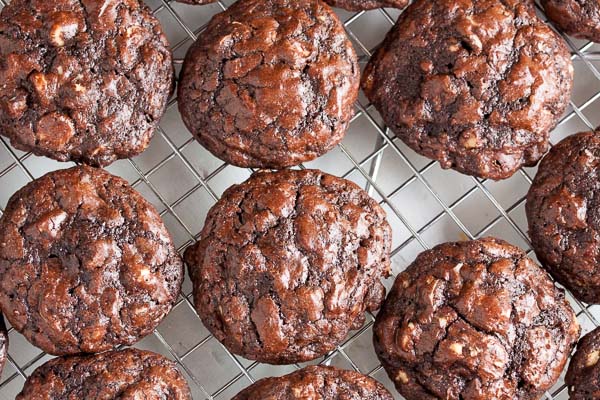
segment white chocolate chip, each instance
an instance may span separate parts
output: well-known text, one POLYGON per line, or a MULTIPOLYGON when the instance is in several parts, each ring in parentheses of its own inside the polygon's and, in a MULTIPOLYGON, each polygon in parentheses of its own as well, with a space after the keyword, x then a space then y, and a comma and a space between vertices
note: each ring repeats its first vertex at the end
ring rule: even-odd
POLYGON ((460 343, 452 343, 449 347, 451 351, 458 355, 462 355, 463 348, 464 346, 460 343))
POLYGON ((412 338, 415 327, 414 323, 410 322, 407 325, 407 330, 411 333, 403 334, 401 337, 400 342, 401 348, 405 350, 406 351, 408 351, 412 338))
POLYGON ((505 363, 501 360, 495 360, 497 361, 493 362, 494 366, 496 366, 498 368, 503 368, 505 367, 505 363))
POLYGON ((76 35, 78 30, 78 26, 76 22, 68 22, 66 23, 55 23, 51 28, 49 33, 50 41, 54 46, 59 47, 63 47, 65 44, 65 40, 70 39, 76 35))
POLYGON ((472 40, 473 40, 473 47, 474 47, 479 50, 481 50, 483 47, 483 45, 481 41, 478 36, 474 36, 472 40))
POLYGON ((475 27, 479 27, 480 25, 480 23, 476 22, 471 15, 470 15, 466 17, 467 21, 469 21, 469 23, 475 27))
POLYGON ((476 137, 472 136, 471 135, 464 143, 464 147, 468 149, 476 148, 478 144, 477 139, 476 137))
POLYGON ((138 307, 133 310, 134 314, 139 315, 146 315, 148 312, 149 307, 147 306, 141 306, 139 307, 138 307))
POLYGON ((585 365, 586 367, 590 367, 596 365, 600 359, 600 350, 595 350, 587 355, 585 365))
POLYGON ((19 118, 23 115, 27 108, 26 97, 22 96, 14 96, 9 100, 7 104, 7 108, 8 114, 12 117, 19 118))
POLYGON ((57 47, 63 47, 65 43, 62 37, 62 32, 59 27, 55 26, 54 26, 50 32, 50 42, 57 47))
POLYGON ((399 370, 399 371, 396 376, 396 381, 398 381, 402 383, 403 384, 407 384, 409 380, 408 377, 408 376, 403 370, 399 370))

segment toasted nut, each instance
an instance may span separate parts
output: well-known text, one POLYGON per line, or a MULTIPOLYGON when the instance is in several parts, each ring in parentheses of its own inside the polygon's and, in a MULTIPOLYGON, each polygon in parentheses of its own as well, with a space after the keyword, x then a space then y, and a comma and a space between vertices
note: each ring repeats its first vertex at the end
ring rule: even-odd
POLYGON ((400 370, 397 374, 395 380, 400 382, 403 384, 407 384, 409 380, 408 377, 408 375, 402 370, 400 370))
POLYGON ((452 343, 449 347, 452 352, 458 355, 462 355, 463 349, 464 346, 460 343, 452 343))
POLYGON ((26 96, 21 95, 17 95, 8 100, 7 105, 7 109, 8 115, 14 118, 20 118, 24 113, 27 109, 27 105, 26 96))
POLYGON ((474 137, 469 137, 464 143, 464 147, 468 149, 476 148, 478 143, 476 138, 474 137))
POLYGON ((54 46, 58 47, 62 47, 65 45, 65 41, 70 39, 74 37, 77 33, 79 28, 76 20, 68 21, 63 21, 53 24, 49 33, 50 41, 54 46))
POLYGON ((595 350, 587 355, 585 365, 586 367, 590 367, 596 365, 600 359, 600 350, 595 350))

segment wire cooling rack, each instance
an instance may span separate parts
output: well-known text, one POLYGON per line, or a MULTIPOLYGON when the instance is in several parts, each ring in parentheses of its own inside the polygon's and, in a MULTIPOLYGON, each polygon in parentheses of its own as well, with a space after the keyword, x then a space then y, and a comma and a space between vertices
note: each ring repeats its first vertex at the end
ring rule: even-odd
MULTIPOLYGON (((356 112, 343 143, 319 159, 305 164, 301 168, 317 168, 354 181, 366 189, 385 209, 393 229, 393 276, 385 284, 390 287, 395 276, 409 264, 418 253, 439 243, 491 235, 502 238, 527 250, 532 257, 524 212, 525 196, 535 172, 534 168, 521 170, 510 179, 499 182, 478 179, 439 169, 439 165, 412 152, 387 129, 376 111, 361 94, 356 106, 356 112)), ((201 230, 206 213, 226 188, 249 177, 253 170, 232 167, 217 159, 195 142, 181 121, 174 97, 170 102, 149 149, 135 159, 118 161, 106 169, 125 178, 158 208, 180 251, 193 242, 201 230)), ((204 329, 192 306, 191 285, 187 278, 177 305, 157 329, 135 346, 160 353, 176 361, 191 387, 194 399, 229 399, 244 387, 261 378, 289 373, 303 365, 273 366, 256 363, 231 354, 204 329)), ((552 134, 552 144, 575 132, 592 129, 600 123, 600 49, 597 45, 565 37, 571 49, 575 70, 575 89, 569 108, 552 134)), ((145 0, 162 24, 172 46, 178 73, 185 52, 213 15, 226 9, 233 1, 227 0, 204 6, 192 6, 165 0, 145 0)), ((364 326, 350 335, 335 351, 314 362, 355 370, 371 376, 382 382, 400 399, 379 363, 372 348, 373 315, 369 315, 364 326)), ((0 213, 11 195, 20 187, 49 171, 70 166, 16 150, 0 138, 0 213)), ((399 10, 382 9, 353 13, 337 10, 364 66, 374 48, 383 38, 400 14, 399 10)), ((34 369, 51 358, 32 346, 11 327, 9 357, 0 382, 0 399, 13 399, 34 369)), ((600 325, 600 306, 586 306, 568 295, 585 333, 600 325)), ((567 391, 562 378, 546 395, 547 399, 568 399, 567 391)), ((9 1, 0 0, 0 10, 9 1)))

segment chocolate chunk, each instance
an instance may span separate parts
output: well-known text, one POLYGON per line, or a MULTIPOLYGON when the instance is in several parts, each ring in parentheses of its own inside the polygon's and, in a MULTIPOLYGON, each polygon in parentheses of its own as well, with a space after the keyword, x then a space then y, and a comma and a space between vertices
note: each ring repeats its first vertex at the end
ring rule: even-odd
POLYGON ((195 306, 206 327, 231 351, 247 358, 274 364, 286 364, 314 359, 332 350, 345 339, 350 329, 359 329, 364 324, 366 310, 375 312, 379 307, 386 291, 380 279, 390 274, 391 231, 382 208, 361 189, 352 182, 314 170, 285 170, 277 172, 257 172, 246 182, 229 188, 209 212, 199 242, 186 250, 185 257, 193 284, 195 306))
POLYGON ((82 166, 52 172, 30 183, 12 196, 0 221, 0 306, 11 325, 32 343, 46 352, 57 355, 99 352, 134 343, 151 332, 171 309, 179 294, 183 276, 183 264, 157 211, 122 179, 99 169, 82 166))
POLYGON ((420 254, 412 264, 398 276, 390 293, 378 315, 373 329, 375 349, 384 367, 400 393, 408 400, 537 399, 556 382, 579 335, 580 329, 574 312, 565 298, 562 290, 555 287, 549 276, 521 250, 499 239, 485 238, 480 240, 442 244, 420 254))

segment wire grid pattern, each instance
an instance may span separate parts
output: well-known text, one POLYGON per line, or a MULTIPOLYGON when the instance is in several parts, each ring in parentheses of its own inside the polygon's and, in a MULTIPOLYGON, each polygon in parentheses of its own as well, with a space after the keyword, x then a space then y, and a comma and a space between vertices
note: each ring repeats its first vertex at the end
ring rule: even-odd
MULTIPOLYGON (((523 169, 509 179, 500 182, 478 179, 441 169, 437 163, 416 155, 386 129, 378 114, 361 93, 347 136, 339 146, 319 159, 305 164, 299 168, 317 168, 354 181, 366 189, 385 209, 393 229, 393 275, 385 284, 390 287, 395 276, 407 266, 419 252, 443 242, 494 235, 526 249, 534 259, 526 232, 525 197, 536 168, 523 169)), ((182 124, 174 97, 170 102, 149 149, 141 155, 130 160, 120 160, 107 168, 110 172, 122 176, 155 205, 160 212, 178 247, 181 252, 198 237, 207 212, 227 187, 245 180, 254 171, 230 166, 215 158, 197 143, 182 124)), ((135 346, 160 353, 174 360, 188 381, 195 399, 229 399, 244 387, 261 378, 286 374, 304 365, 273 366, 256 363, 231 354, 208 333, 192 307, 190 281, 186 278, 181 296, 173 310, 156 330, 135 346)), ((598 45, 565 37, 571 49, 576 74, 574 94, 570 106, 551 136, 552 144, 575 132, 592 129, 600 123, 600 56, 598 45)), ((169 0, 145 0, 162 24, 172 46, 178 73, 187 49, 204 28, 211 16, 226 9, 234 1, 222 0, 206 6, 191 6, 169 0)), ((372 348, 372 327, 374 316, 368 315, 365 325, 327 356, 307 364, 320 363, 358 371, 382 381, 397 398, 401 399, 379 363, 372 348)), ((8 199, 19 187, 49 171, 70 166, 14 149, 1 137, 0 153, 0 216, 8 199)), ((337 9, 363 65, 402 11, 380 9, 355 14, 337 9)), ((9 327, 10 344, 8 361, 0 381, 0 399, 13 399, 34 369, 50 358, 9 327)), ((600 324, 600 306, 581 304, 568 294, 585 334, 600 324)), ((567 391, 562 378, 545 395, 547 399, 568 399, 567 391)), ((0 0, 1 9, 10 0, 0 0)))

